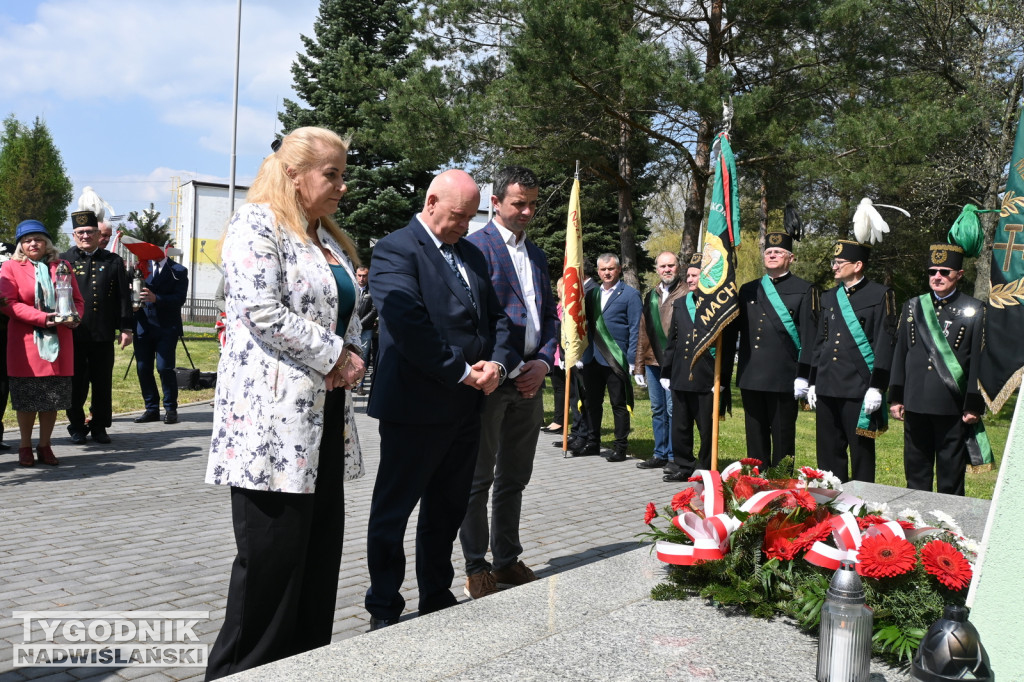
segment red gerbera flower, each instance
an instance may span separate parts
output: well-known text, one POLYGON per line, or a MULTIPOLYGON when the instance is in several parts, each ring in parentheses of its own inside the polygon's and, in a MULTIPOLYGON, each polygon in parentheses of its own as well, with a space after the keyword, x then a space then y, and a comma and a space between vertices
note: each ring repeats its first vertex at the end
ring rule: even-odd
POLYGON ((795 506, 799 506, 809 511, 813 511, 817 506, 817 502, 811 494, 804 489, 792 489, 786 495, 786 502, 784 506, 788 507, 795 506))
POLYGON ((799 548, 792 539, 799 534, 803 524, 790 521, 785 514, 776 514, 769 521, 766 527, 763 545, 763 550, 768 559, 777 558, 784 561, 793 560, 799 548))
POLYGON ((800 472, 804 474, 805 478, 810 479, 823 479, 825 474, 811 467, 804 466, 800 468, 800 472))
POLYGON ((817 523, 811 526, 804 531, 794 540, 794 544, 800 549, 808 549, 819 541, 824 542, 832 535, 832 527, 830 522, 830 518, 826 516, 824 520, 817 523))
POLYGON ((678 493, 672 498, 671 505, 673 510, 678 511, 688 507, 696 494, 695 488, 690 487, 685 489, 678 493))
POLYGON ((932 575, 942 584, 952 590, 960 590, 969 584, 972 577, 972 570, 969 563, 960 551, 947 542, 940 540, 934 540, 921 547, 921 561, 927 572, 932 575))
POLYGON ((897 523, 901 526, 902 529, 907 530, 913 530, 917 528, 917 527, 913 522, 902 519, 897 519, 897 523))
POLYGON ((857 518, 858 527, 862 531, 873 525, 883 524, 888 522, 890 520, 878 515, 866 515, 866 516, 857 518))
POLYGON ((735 484, 732 489, 733 496, 737 502, 742 502, 754 495, 755 491, 747 479, 750 477, 741 477, 735 484))
POLYGON ((913 545, 905 539, 896 537, 888 539, 881 535, 864 538, 859 552, 857 569, 860 575, 876 578, 893 577, 912 571, 916 563, 916 551, 913 545))
POLYGON ((756 458, 744 458, 740 460, 741 465, 748 466, 752 466, 759 467, 764 463, 762 461, 756 458))
POLYGON ((687 479, 688 482, 702 482, 703 480, 702 476, 699 474, 694 474, 687 479))
POLYGON ((657 516, 657 511, 655 506, 653 502, 649 502, 645 510, 644 523, 649 525, 653 519, 657 516))

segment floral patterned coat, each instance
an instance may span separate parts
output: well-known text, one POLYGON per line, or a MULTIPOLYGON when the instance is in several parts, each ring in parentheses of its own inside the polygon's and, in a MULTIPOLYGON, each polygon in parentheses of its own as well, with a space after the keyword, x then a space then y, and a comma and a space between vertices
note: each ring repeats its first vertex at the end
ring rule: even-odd
MULTIPOLYGON (((360 347, 360 321, 354 313, 343 338, 335 333, 338 309, 337 285, 326 259, 314 243, 305 244, 285 228, 278 229, 268 205, 246 204, 232 217, 221 249, 225 272, 226 341, 221 354, 216 385, 213 430, 206 482, 264 491, 311 493, 315 491, 326 394, 325 377, 342 353, 345 343, 360 347)), ((346 400, 345 439, 346 481, 363 475, 362 459, 354 424, 351 398, 346 400)), ((318 233, 322 244, 331 251, 355 282, 353 267, 339 244, 322 227, 318 233)))

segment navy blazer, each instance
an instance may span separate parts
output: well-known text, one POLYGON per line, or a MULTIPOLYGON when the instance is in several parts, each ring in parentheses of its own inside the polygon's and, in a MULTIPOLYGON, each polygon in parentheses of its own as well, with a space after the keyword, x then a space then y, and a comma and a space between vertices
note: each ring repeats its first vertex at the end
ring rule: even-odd
POLYGON ((369 281, 370 291, 378 311, 378 352, 373 389, 368 403, 367 414, 378 419, 411 424, 440 424, 456 421, 468 410, 480 411, 484 393, 460 383, 467 366, 482 360, 493 360, 509 368, 509 321, 497 299, 489 278, 487 264, 482 252, 463 238, 454 247, 465 268, 469 285, 479 309, 475 308, 468 294, 418 219, 414 218, 409 225, 386 236, 375 245, 372 255, 369 281))
POLYGON ((183 332, 181 310, 188 296, 188 269, 172 260, 168 259, 158 275, 154 276, 152 272, 143 285, 156 295, 156 301, 152 303, 145 303, 135 312, 136 334, 142 336, 148 333, 159 334, 166 331, 180 337, 183 332))
POLYGON ((537 308, 540 324, 539 343, 534 355, 528 358, 525 354, 525 337, 527 314, 522 288, 506 244, 497 226, 491 221, 483 228, 468 236, 467 240, 479 248, 487 260, 491 282, 498 299, 509 318, 509 328, 511 341, 510 356, 511 365, 505 368, 510 372, 522 361, 527 361, 535 357, 544 361, 550 368, 554 368, 554 356, 558 341, 557 333, 558 321, 555 302, 547 269, 547 260, 542 250, 527 238, 525 244, 532 271, 534 287, 534 302, 537 308))
MULTIPOLYGON (((605 307, 602 311, 606 326, 615 341, 625 355, 627 363, 635 362, 643 306, 640 294, 636 289, 619 280, 616 284, 605 307)), ((599 283, 587 297, 586 315, 590 342, 582 358, 584 364, 595 360, 601 365, 608 366, 602 354, 595 351, 596 325, 596 308, 600 310, 601 285, 599 283), (590 302, 596 299, 596 306, 592 306, 590 302)))

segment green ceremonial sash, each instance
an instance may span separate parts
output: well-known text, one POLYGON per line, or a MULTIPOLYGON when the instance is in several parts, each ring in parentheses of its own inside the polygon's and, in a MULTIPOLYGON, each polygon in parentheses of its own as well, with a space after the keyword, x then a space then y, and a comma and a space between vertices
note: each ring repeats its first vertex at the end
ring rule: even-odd
MULTIPOLYGON (((837 299, 842 317, 860 353, 868 368, 870 383, 870 376, 874 368, 874 353, 870 343, 853 310, 844 286, 840 284, 837 288, 837 299)), ((873 438, 887 430, 888 411, 885 407, 886 399, 884 390, 882 396, 882 406, 872 414, 866 413, 862 401, 857 427, 857 434, 873 438), (872 428, 872 419, 873 415, 877 415, 876 428, 872 428)))
MULTIPOLYGON (((686 297, 685 297, 687 309, 693 323, 696 319, 696 307, 692 291, 687 293, 686 297)), ((709 349, 709 353, 713 359, 716 354, 716 346, 712 345, 709 349)))
MULTIPOLYGON (((941 331, 936 311, 930 295, 915 297, 915 314, 925 322, 921 339, 941 380, 954 394, 962 399, 965 395, 966 379, 964 371, 948 343, 948 339, 941 331)), ((979 419, 976 424, 966 425, 967 445, 971 465, 976 466, 994 463, 994 458, 983 422, 979 419)))
POLYGON ((654 330, 660 348, 663 352, 667 345, 667 337, 664 330, 660 313, 660 294, 656 288, 651 291, 649 299, 649 308, 654 330))
POLYGON ((781 299, 770 277, 766 274, 761 278, 761 283, 768 300, 781 321, 794 344, 797 352, 797 357, 801 353, 802 347, 796 326, 791 315, 781 299))
POLYGON ((594 312, 596 334, 594 340, 597 351, 601 353, 610 368, 624 384, 627 400, 627 408, 631 413, 634 406, 633 381, 628 372, 629 365, 624 353, 612 336, 603 317, 603 312, 601 306, 601 287, 597 286, 591 292, 591 301, 588 302, 594 312))

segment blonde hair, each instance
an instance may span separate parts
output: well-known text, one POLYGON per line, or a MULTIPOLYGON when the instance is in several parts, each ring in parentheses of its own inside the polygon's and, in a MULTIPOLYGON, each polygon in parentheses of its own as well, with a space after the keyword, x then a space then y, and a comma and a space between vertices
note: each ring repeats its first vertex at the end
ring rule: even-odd
MULTIPOLYGON (((247 193, 247 202, 268 204, 279 225, 287 229, 306 244, 311 241, 303 227, 306 217, 288 170, 299 173, 307 171, 323 162, 329 152, 340 151, 343 155, 347 154, 349 142, 332 131, 318 127, 299 127, 285 136, 277 150, 264 159, 247 193)), ((359 263, 356 247, 352 239, 340 229, 330 216, 321 217, 320 223, 343 248, 354 265, 359 263)))
MULTIPOLYGON (((43 262, 50 263, 60 259, 60 255, 49 236, 41 233, 33 233, 44 236, 46 243, 44 254, 43 262)), ((11 257, 13 260, 22 262, 30 259, 24 252, 21 245, 21 241, 19 241, 11 257)))

